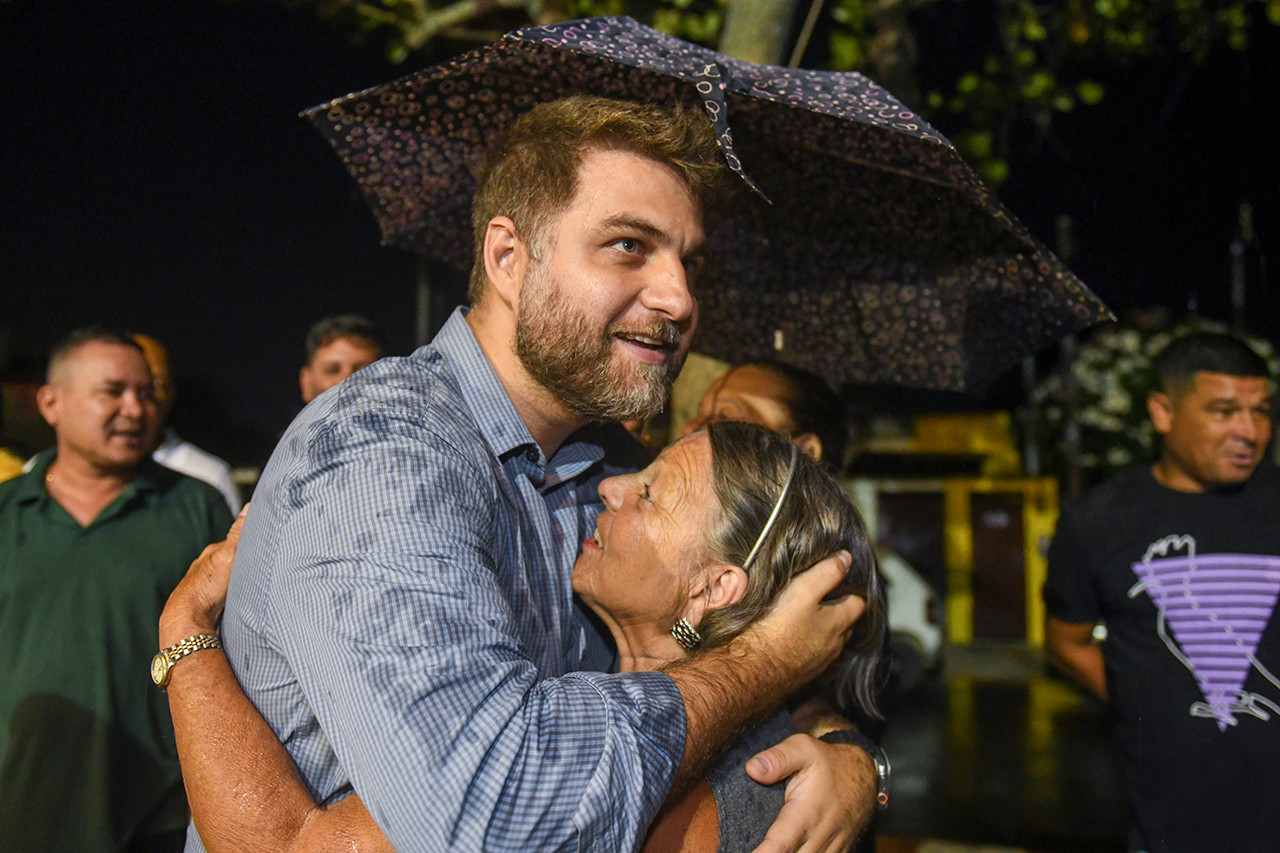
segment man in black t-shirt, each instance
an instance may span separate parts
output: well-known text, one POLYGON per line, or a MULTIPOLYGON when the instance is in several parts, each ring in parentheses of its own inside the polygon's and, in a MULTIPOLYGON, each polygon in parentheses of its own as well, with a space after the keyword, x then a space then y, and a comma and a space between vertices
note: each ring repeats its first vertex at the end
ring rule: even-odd
POLYGON ((1241 341, 1228 335, 1194 333, 1175 340, 1155 360, 1157 388, 1148 401, 1148 412, 1164 443, 1156 464, 1117 476, 1064 508, 1049 555, 1049 576, 1043 592, 1049 616, 1045 640, 1050 659, 1093 693, 1112 703, 1133 824, 1133 849, 1161 853, 1184 851, 1223 853, 1276 849, 1280 843, 1280 623, 1273 615, 1280 590, 1280 471, 1262 460, 1271 435, 1270 400, 1272 392, 1266 363, 1241 341), (1105 647, 1093 642, 1094 626, 1102 620, 1107 626, 1105 647))

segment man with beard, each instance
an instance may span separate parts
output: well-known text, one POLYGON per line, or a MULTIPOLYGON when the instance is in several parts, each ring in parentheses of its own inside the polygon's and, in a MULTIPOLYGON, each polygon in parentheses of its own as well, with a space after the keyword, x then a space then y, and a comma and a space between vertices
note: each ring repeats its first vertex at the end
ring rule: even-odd
MULTIPOLYGON (((309 407, 289 429, 264 472, 236 559, 223 629, 229 657, 246 692, 287 747, 316 801, 329 804, 355 789, 396 850, 634 850, 671 788, 697 778, 712 755, 744 725, 805 683, 836 653, 862 602, 821 603, 847 567, 847 555, 811 569, 779 619, 766 620, 728 646, 657 672, 607 674, 611 656, 571 598, 570 571, 581 542, 592 535, 603 477, 637 469, 638 447, 614 421, 659 409, 688 349, 696 311, 690 287, 702 253, 702 201, 721 170, 711 128, 703 116, 590 98, 571 98, 540 106, 522 118, 489 155, 473 207, 476 247, 469 310, 458 310, 431 344, 406 358, 383 359, 309 407)), ((870 761, 854 747, 807 740, 772 757, 777 778, 809 761, 794 799, 837 803, 844 813, 827 823, 793 815, 792 833, 845 849, 869 811, 870 794, 844 778, 868 780, 870 761)), ((174 707, 202 700, 201 675, 218 661, 207 654, 177 663, 174 707)), ((184 629, 166 623, 161 641, 177 642, 184 629)), ((271 792, 246 791, 243 813, 271 792)))
POLYGON ((151 376, 141 348, 124 333, 90 328, 73 333, 55 347, 36 403, 56 435, 56 446, 36 456, 32 471, 0 485, 0 768, 0 851, 160 851, 181 849, 187 811, 168 711, 162 696, 148 690, 143 673, 154 652, 155 627, 165 600, 192 559, 232 519, 225 502, 213 487, 160 466, 149 459, 158 420, 151 376))

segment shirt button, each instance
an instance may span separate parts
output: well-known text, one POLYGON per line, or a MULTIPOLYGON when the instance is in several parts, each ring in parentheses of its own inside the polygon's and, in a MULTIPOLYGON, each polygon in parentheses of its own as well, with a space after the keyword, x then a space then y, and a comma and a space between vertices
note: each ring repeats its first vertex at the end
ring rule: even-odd
POLYGON ((539 454, 537 448, 528 448, 525 453, 525 458, 531 463, 537 464, 539 458, 539 454))

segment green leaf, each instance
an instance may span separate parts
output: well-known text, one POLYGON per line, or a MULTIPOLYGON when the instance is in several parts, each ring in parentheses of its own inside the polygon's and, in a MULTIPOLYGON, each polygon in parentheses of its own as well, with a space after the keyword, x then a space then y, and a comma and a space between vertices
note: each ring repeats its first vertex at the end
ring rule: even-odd
POLYGON ((653 21, 653 28, 668 34, 675 35, 679 33, 681 18, 680 14, 674 10, 670 9, 660 9, 655 11, 653 21))
POLYGON ((993 134, 989 131, 981 131, 965 134, 961 139, 961 144, 966 154, 974 159, 979 160, 990 158, 993 152, 993 134))
POLYGON ((860 67, 866 57, 861 42, 857 37, 845 32, 836 31, 830 36, 831 60, 832 64, 836 69, 845 70, 860 67))
POLYGON ((686 18, 686 25, 689 36, 692 40, 705 43, 714 41, 720 30, 722 22, 721 13, 717 10, 711 10, 702 15, 691 15, 686 18))
POLYGON ((1055 80, 1053 74, 1043 69, 1034 72, 1022 87, 1022 93, 1029 99, 1038 99, 1044 96, 1053 88, 1055 80))
POLYGON ((1105 89, 1103 85, 1091 80, 1083 80, 1076 86, 1076 93, 1081 102, 1087 105, 1096 105, 1102 100, 1105 94, 1105 89))
POLYGON ((1003 158, 991 158, 978 163, 978 170, 982 177, 993 186, 1000 186, 1009 176, 1009 165, 1003 158))

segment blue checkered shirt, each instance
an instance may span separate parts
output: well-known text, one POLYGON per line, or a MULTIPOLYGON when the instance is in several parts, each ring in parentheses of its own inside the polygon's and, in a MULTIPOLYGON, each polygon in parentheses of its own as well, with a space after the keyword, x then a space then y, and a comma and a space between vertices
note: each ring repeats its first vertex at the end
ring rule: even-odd
MULTIPOLYGON (((573 561, 599 510, 596 488, 604 476, 634 469, 634 451, 617 464, 611 445, 623 435, 616 426, 589 427, 573 435, 549 460, 543 458, 459 310, 430 345, 405 358, 385 358, 318 398, 293 422, 265 470, 238 552, 223 627, 226 650, 243 687, 286 746, 316 800, 330 802, 355 789, 397 850, 568 850, 623 851, 636 848, 668 791, 684 749, 684 712, 680 692, 660 673, 603 674, 599 641, 572 600, 570 578, 573 561)), ((189 849, 202 850, 193 830, 189 849)))

